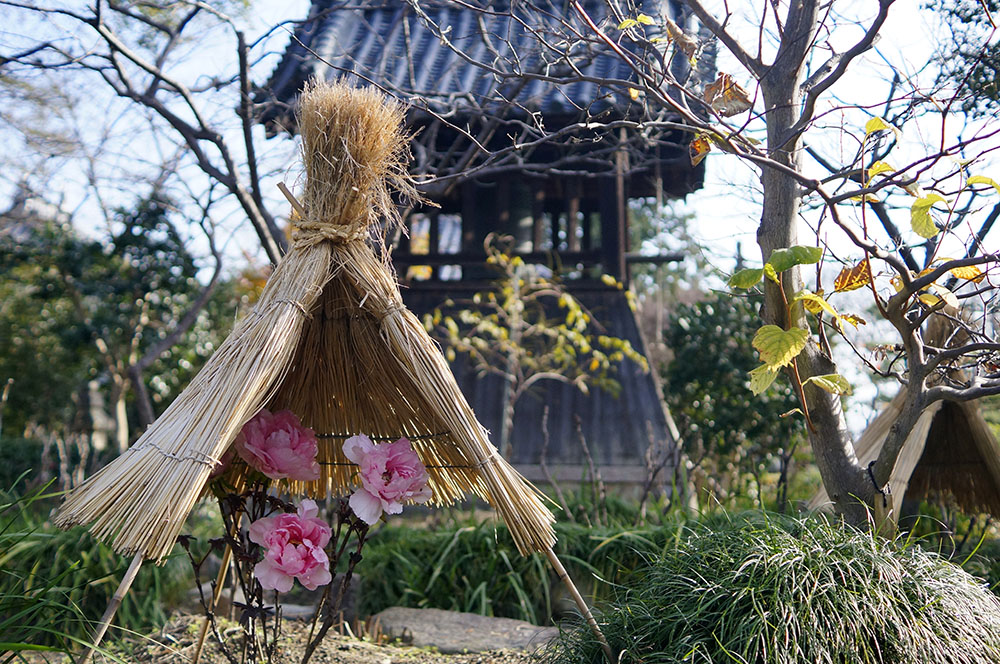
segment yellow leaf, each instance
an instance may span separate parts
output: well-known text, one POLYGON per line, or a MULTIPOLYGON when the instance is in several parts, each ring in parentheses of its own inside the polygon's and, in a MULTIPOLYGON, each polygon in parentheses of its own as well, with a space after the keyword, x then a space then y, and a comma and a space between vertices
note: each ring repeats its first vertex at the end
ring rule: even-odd
POLYGON ((588 370, 592 372, 597 370, 601 364, 597 358, 592 358, 589 364, 588 370))
POLYGON ((774 283, 779 283, 778 275, 775 269, 771 263, 765 263, 763 267, 764 275, 774 283))
POLYGON ((997 191, 995 192, 1000 193, 1000 183, 998 183, 992 179, 985 176, 975 175, 968 178, 967 185, 971 185, 980 184, 992 186, 997 191))
POLYGON ((911 196, 917 198, 921 198, 925 196, 925 192, 924 191, 917 181, 914 181, 909 184, 903 185, 904 191, 911 196))
POLYGON ((838 312, 819 294, 804 290, 794 296, 793 301, 802 301, 807 310, 817 316, 821 311, 825 311, 835 318, 839 317, 838 312))
POLYGON ((980 283, 985 278, 985 274, 980 270, 978 266, 973 265, 969 266, 965 266, 952 268, 947 271, 957 278, 973 281, 975 283, 980 283))
POLYGON ((931 209, 935 203, 947 203, 946 199, 936 193, 932 193, 928 195, 918 199, 911 205, 911 224, 912 230, 922 237, 929 239, 934 237, 940 232, 935 223, 931 215, 931 209))
POLYGON ((765 391, 774 381, 778 375, 776 371, 771 369, 768 365, 764 364, 749 372, 750 376, 750 389, 754 395, 758 395, 765 391))
POLYGON ((804 349, 809 335, 807 330, 799 328, 785 330, 775 325, 765 325, 757 331, 752 342, 753 347, 757 349, 763 362, 774 370, 787 365, 804 349))
POLYGON ((646 25, 652 25, 656 23, 653 18, 640 12, 636 19, 638 23, 646 25))
POLYGON ((836 320, 839 329, 839 322, 846 322, 852 325, 856 328, 860 325, 866 325, 867 323, 863 318, 857 315, 853 314, 843 314, 836 320))
POLYGON ((897 170, 887 163, 882 161, 877 161, 871 165, 868 170, 867 182, 870 183, 872 179, 877 175, 880 175, 886 173, 892 173, 897 170))
POLYGON ((955 294, 945 287, 937 284, 930 284, 927 288, 918 295, 918 299, 926 305, 930 307, 937 306, 939 302, 943 301, 948 306, 957 309, 960 305, 958 298, 955 294))
POLYGON ((697 166, 711 150, 711 143, 705 134, 698 134, 692 141, 689 146, 689 155, 692 166, 697 166))
POLYGON ((835 292, 847 292, 861 288, 871 283, 870 263, 866 260, 862 260, 856 266, 843 268, 836 278, 834 285, 835 292))
POLYGON ((628 92, 630 97, 633 101, 637 101, 641 95, 641 91, 635 88, 629 87, 628 92))
POLYGON ((882 131, 892 131, 895 135, 898 141, 901 139, 901 131, 897 128, 889 123, 881 117, 873 117, 865 124, 865 136, 882 131))
POLYGON ((625 30, 638 25, 640 23, 636 19, 628 18, 619 23, 617 27, 620 30, 625 30))

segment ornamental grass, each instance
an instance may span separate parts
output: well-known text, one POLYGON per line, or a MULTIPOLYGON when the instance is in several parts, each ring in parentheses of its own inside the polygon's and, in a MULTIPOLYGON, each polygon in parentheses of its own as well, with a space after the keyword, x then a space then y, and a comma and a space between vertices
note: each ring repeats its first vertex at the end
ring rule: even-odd
MULTIPOLYGON (((957 566, 904 540, 887 541, 840 524, 812 518, 794 519, 758 514, 698 525, 688 530, 675 546, 648 560, 648 566, 622 589, 618 600, 597 617, 620 662, 732 664, 885 664, 920 663, 991 664, 1000 661, 1000 603, 984 584, 957 566)), ((569 631, 547 655, 550 662, 563 664, 603 662, 602 649, 586 629, 569 631)))

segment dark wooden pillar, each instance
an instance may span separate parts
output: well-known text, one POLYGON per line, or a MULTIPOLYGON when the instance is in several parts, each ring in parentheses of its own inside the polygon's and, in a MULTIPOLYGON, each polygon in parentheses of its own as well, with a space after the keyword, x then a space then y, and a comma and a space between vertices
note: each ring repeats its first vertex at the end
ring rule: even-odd
POLYGON ((599 204, 600 222, 600 252, 603 269, 605 273, 619 280, 624 280, 626 275, 625 270, 624 215, 625 211, 623 183, 617 176, 602 178, 600 182, 600 200, 599 204))
POLYGON ((541 251, 543 248, 545 225, 545 191, 541 183, 535 183, 532 200, 532 251, 541 251))
MULTIPOLYGON (((473 182, 467 182, 462 185, 462 251, 472 254, 482 254, 486 236, 491 232, 500 229, 500 217, 497 183, 484 184, 473 182)), ((463 280, 493 279, 496 275, 485 267, 468 266, 463 268, 463 280)))
POLYGON ((566 227, 567 241, 567 250, 571 252, 580 251, 580 240, 578 237, 580 226, 580 220, 579 218, 581 210, 580 200, 581 192, 581 184, 579 178, 575 177, 568 182, 567 201, 567 223, 566 227))
MULTIPOLYGON (((440 236, 439 213, 436 209, 428 215, 428 255, 435 255, 439 254, 440 244, 440 236)), ((440 267, 436 266, 432 268, 432 279, 440 279, 440 267)))
POLYGON ((514 247, 516 252, 528 253, 533 250, 534 230, 534 219, 533 215, 534 201, 532 188, 522 180, 514 178, 510 179, 504 179, 499 183, 500 199, 500 218, 499 231, 514 237, 514 247))

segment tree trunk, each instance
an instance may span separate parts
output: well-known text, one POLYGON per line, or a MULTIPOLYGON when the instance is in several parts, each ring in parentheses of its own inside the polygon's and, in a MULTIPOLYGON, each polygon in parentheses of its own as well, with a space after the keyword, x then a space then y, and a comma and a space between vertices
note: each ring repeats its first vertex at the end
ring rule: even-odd
POLYGON ((113 377, 114 384, 113 391, 113 398, 115 405, 116 439, 119 450, 122 453, 128 449, 130 440, 126 400, 127 394, 127 381, 122 377, 115 374, 113 377))
MULTIPOLYGON (((813 41, 817 20, 818 3, 813 0, 793 1, 788 12, 784 33, 775 59, 760 80, 766 110, 767 144, 771 149, 771 158, 796 170, 800 169, 800 137, 790 134, 801 108, 799 88, 803 75, 806 54, 813 41)), ((809 438, 823 482, 837 510, 850 522, 864 524, 867 512, 856 498, 870 502, 875 490, 855 456, 852 438, 847 429, 839 397, 810 385, 804 388, 803 410, 808 413, 811 424, 809 438)), ((767 261, 774 250, 799 244, 797 229, 801 194, 798 182, 776 169, 766 167, 762 169, 763 207, 757 238, 763 261, 767 261)), ((787 329, 793 326, 809 329, 806 313, 800 305, 793 307, 790 316, 786 302, 803 287, 800 267, 783 272, 781 288, 765 278, 765 304, 761 314, 764 322, 787 329)), ((811 376, 835 372, 835 365, 813 343, 809 343, 788 371, 790 379, 804 381, 811 376)))

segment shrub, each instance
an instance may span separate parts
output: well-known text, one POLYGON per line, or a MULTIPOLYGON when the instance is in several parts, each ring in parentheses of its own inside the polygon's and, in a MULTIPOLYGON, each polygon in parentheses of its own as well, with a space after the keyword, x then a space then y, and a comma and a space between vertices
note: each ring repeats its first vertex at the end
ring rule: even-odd
MULTIPOLYGON (((1000 660, 1000 603, 981 582, 937 555, 900 542, 888 542, 825 520, 785 518, 756 514, 690 528, 674 548, 663 549, 624 589, 619 600, 598 617, 612 649, 622 652, 621 662, 665 662, 813 664, 817 662, 844 664, 923 662, 990 663, 1000 660)), ((554 663, 602 662, 603 654, 588 629, 570 631, 548 655, 554 663)))

